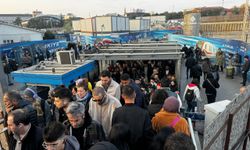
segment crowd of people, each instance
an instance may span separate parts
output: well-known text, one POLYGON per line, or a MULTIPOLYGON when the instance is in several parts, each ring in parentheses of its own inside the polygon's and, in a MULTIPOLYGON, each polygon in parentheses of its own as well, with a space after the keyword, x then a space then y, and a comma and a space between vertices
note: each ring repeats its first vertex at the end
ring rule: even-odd
POLYGON ((172 61, 150 61, 146 62, 136 61, 132 62, 124 61, 111 65, 100 73, 100 80, 93 84, 86 78, 82 78, 75 81, 75 85, 70 88, 61 85, 49 91, 49 99, 45 100, 40 97, 34 88, 29 87, 22 91, 9 91, 4 94, 3 101, 6 108, 3 117, 5 117, 6 125, 9 130, 7 138, 10 150, 56 149, 60 150, 111 149, 127 150, 148 149, 158 150, 187 149, 194 149, 190 135, 187 121, 179 113, 182 103, 178 97, 178 88, 174 73, 174 65, 172 61), (143 70, 144 66, 147 66, 148 70, 143 70), (174 142, 183 142, 182 145, 174 142))
MULTIPOLYGON (((77 80, 74 85, 69 88, 62 85, 52 89, 48 94, 50 99, 42 99, 39 95, 33 88, 29 87, 22 91, 9 91, 5 93, 3 99, 5 110, 2 115, 5 119, 5 124, 8 128, 7 140, 10 150, 33 150, 46 149, 69 150, 95 150, 99 149, 118 150, 136 150, 140 149, 159 150, 194 150, 195 148, 192 141, 188 123, 184 116, 180 113, 183 103, 187 104, 186 112, 194 112, 197 106, 197 102, 206 99, 200 95, 200 87, 204 88, 208 103, 216 102, 217 87, 219 89, 219 68, 222 72, 224 65, 220 63, 225 57, 218 52, 218 57, 215 65, 213 65, 208 58, 202 59, 200 49, 190 50, 184 46, 183 50, 185 54, 186 78, 192 78, 192 80, 186 87, 181 101, 179 94, 178 84, 175 75, 175 64, 172 60, 166 61, 118 61, 114 64, 110 64, 108 68, 100 73, 100 80, 92 84, 87 78, 82 78, 77 80), (202 84, 200 77, 204 75, 204 80, 202 84)), ((243 70, 243 74, 249 70, 248 59, 246 55, 243 70)))

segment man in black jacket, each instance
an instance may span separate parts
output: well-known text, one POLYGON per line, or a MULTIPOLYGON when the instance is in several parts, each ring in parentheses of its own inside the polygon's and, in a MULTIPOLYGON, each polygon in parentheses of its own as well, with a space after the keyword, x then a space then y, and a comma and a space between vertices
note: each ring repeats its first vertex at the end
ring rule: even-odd
POLYGON ((147 147, 151 141, 153 136, 153 135, 150 118, 148 112, 145 110, 135 105, 135 98, 136 96, 135 91, 132 86, 128 85, 122 88, 122 96, 125 101, 125 105, 121 107, 116 109, 113 114, 112 122, 112 126, 118 123, 122 123, 127 124, 130 130, 131 135, 130 137, 130 141, 129 145, 131 150, 147 149, 147 147))
POLYGON ((42 129, 35 126, 30 123, 29 117, 26 110, 22 109, 16 109, 8 114, 8 118, 7 122, 8 126, 8 129, 12 132, 14 140, 13 144, 9 145, 9 149, 12 150, 43 150, 42 143, 43 143, 42 134, 42 129))
POLYGON ((37 125, 37 115, 36 110, 32 107, 31 103, 28 102, 23 100, 20 94, 16 91, 9 91, 4 94, 3 101, 5 106, 6 112, 7 114, 16 109, 25 109, 27 111, 30 121, 33 125, 37 125))
POLYGON ((185 65, 186 67, 186 78, 188 79, 189 74, 189 70, 195 65, 195 59, 192 54, 187 58, 185 65))
POLYGON ((249 60, 249 56, 244 56, 244 63, 242 69, 242 74, 243 80, 242 85, 245 86, 246 86, 247 76, 247 72, 248 72, 250 67, 249 60))
MULTIPOLYGON (((125 73, 123 74, 122 74, 120 78, 121 82, 120 85, 121 83, 121 88, 122 88, 127 85, 131 85, 135 91, 136 92, 135 103, 138 106, 142 108, 146 108, 146 104, 144 95, 141 91, 141 90, 137 84, 131 79, 130 78, 129 74, 125 73)), ((121 101, 122 105, 123 104, 125 103, 121 101)))

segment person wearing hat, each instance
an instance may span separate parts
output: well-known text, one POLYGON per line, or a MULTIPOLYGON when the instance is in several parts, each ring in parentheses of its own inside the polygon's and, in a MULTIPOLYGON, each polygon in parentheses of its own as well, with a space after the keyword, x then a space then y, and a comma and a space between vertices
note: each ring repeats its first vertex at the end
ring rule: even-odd
POLYGON ((31 88, 26 88, 24 91, 23 96, 24 100, 30 102, 35 110, 36 110, 37 114, 38 124, 40 127, 43 127, 51 121, 51 115, 50 106, 47 101, 39 97, 35 91, 31 88))
POLYGON ((243 86, 246 86, 247 76, 247 72, 248 72, 250 67, 249 60, 249 56, 245 55, 247 56, 244 56, 244 63, 242 69, 242 74, 243 82, 241 82, 243 86))
POLYGON ((160 112, 156 113, 152 120, 151 119, 153 129, 157 132, 159 132, 162 128, 167 126, 172 127, 174 128, 176 132, 180 132, 190 135, 189 127, 187 121, 182 117, 178 114, 179 106, 179 102, 175 97, 171 96, 166 99, 160 112))

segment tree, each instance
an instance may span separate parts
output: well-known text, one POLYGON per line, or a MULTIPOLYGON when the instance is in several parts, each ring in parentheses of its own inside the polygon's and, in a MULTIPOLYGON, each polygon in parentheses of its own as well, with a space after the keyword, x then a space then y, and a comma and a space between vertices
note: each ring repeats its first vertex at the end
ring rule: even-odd
POLYGON ((232 14, 237 15, 239 15, 240 12, 240 8, 235 6, 232 8, 232 14))
POLYGON ((55 39, 55 36, 51 31, 47 30, 44 34, 43 40, 44 38, 44 40, 49 39, 55 39))
POLYGON ((22 21, 20 17, 16 17, 15 21, 12 23, 16 25, 21 26, 22 21))

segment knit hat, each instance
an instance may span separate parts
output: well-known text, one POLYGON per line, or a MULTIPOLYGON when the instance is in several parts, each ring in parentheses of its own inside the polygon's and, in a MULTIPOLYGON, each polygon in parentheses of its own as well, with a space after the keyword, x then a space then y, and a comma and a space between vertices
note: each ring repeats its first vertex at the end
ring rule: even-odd
POLYGON ((29 97, 33 98, 37 96, 36 92, 32 89, 30 88, 26 88, 24 91, 24 95, 28 96, 29 97))
POLYGON ((163 109, 168 112, 178 112, 179 108, 179 104, 180 106, 179 102, 176 97, 172 96, 171 96, 169 97, 165 100, 165 101, 163 105, 163 109))
POLYGON ((249 56, 247 55, 243 57, 249 59, 249 56))

